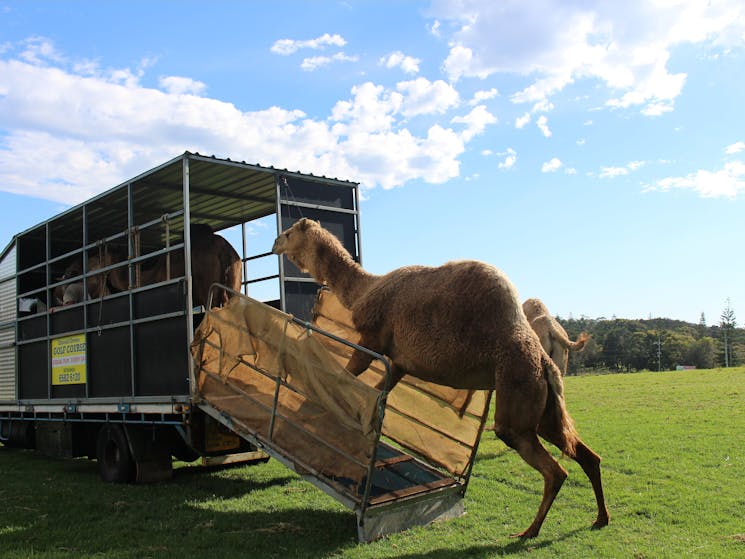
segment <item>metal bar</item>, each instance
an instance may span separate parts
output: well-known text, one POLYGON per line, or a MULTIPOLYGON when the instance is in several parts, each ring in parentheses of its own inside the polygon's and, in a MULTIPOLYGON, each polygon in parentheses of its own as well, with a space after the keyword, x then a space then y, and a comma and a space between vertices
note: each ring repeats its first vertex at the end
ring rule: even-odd
POLYGON ((353 214, 357 214, 356 210, 331 206, 328 206, 320 204, 314 204, 303 202, 292 201, 288 200, 284 200, 283 203, 284 205, 317 210, 328 211, 338 213, 353 214))
MULTIPOLYGON (((285 273, 284 268, 284 257, 281 255, 277 255, 279 274, 279 283, 280 309, 286 313, 285 273)), ((282 207, 283 203, 281 197, 280 176, 275 174, 276 204, 277 230, 277 237, 282 233, 282 207)))
POLYGON ((251 284, 278 278, 279 276, 278 274, 274 274, 272 275, 266 276, 254 279, 248 280, 246 280, 242 283, 247 284, 251 284))
POLYGON ((246 237, 246 231, 245 222, 241 224, 241 230, 242 252, 241 258, 242 264, 242 279, 241 286, 245 295, 248 295, 248 285, 246 281, 247 273, 247 263, 246 252, 247 248, 246 237))
POLYGON ((355 211, 355 218, 357 249, 358 262, 361 266, 363 265, 362 258, 362 253, 361 248, 362 244, 361 235, 361 222, 359 213, 360 211, 359 186, 355 186, 354 189, 355 211))
POLYGON ((481 424, 478 437, 476 439, 463 480, 463 495, 465 495, 476 459, 476 457, 481 439, 483 435, 485 423, 486 423, 490 410, 491 401, 494 391, 490 389, 482 417, 481 424))
MULTIPOLYGON (((45 259, 46 264, 45 271, 45 283, 48 284, 50 273, 48 262, 51 255, 51 243, 49 233, 49 221, 45 223, 45 248, 46 246, 45 259)), ((50 355, 50 343, 47 343, 45 350, 46 354, 47 376, 48 380, 47 389, 47 398, 51 398, 52 394, 52 365, 50 355)), ((51 330, 51 313, 46 313, 46 331, 48 337, 51 330)), ((53 290, 49 289, 47 285, 47 302, 49 303, 53 294, 53 290)))
MULTIPOLYGON (((130 289, 127 292, 127 300, 129 309, 129 321, 128 325, 130 346, 129 348, 130 360, 130 382, 131 390, 130 395, 135 396, 137 389, 136 377, 137 365, 137 356, 135 352, 134 326, 131 322, 134 316, 134 296, 130 289)), ((134 223, 134 199, 132 181, 127 184, 127 196, 128 214, 127 219, 128 229, 127 233, 128 249, 128 256, 130 259, 127 263, 127 280, 128 286, 132 287, 132 274, 131 257, 134 253, 134 248, 133 239, 131 234, 134 223)), ((101 297, 98 304, 102 305, 103 301, 101 297)), ((101 286, 101 295, 104 291, 103 286, 101 286)))
MULTIPOLYGON (((183 200, 184 222, 184 266, 186 281, 186 328, 187 348, 190 348, 193 341, 194 332, 193 321, 193 297, 190 222, 190 178, 189 153, 187 152, 183 155, 182 162, 182 178, 183 200)), ((190 393, 193 398, 197 391, 194 364, 192 359, 188 359, 188 373, 190 393)))
MULTIPOLYGON (((88 234, 87 211, 88 206, 83 206, 82 211, 82 236, 83 246, 87 245, 88 234)), ((83 309, 83 327, 85 332, 86 350, 86 354, 87 356, 89 346, 88 343, 88 313, 86 308, 83 309)), ((82 295, 83 302, 89 298, 88 289, 88 284, 87 279, 83 279, 83 297, 82 295)), ((88 258, 84 257, 87 255, 83 251, 82 258, 82 269, 84 276, 88 271, 88 258)), ((90 387, 91 375, 86 374, 85 391, 85 397, 88 398, 90 394, 90 387)), ((99 284, 99 288, 103 293, 103 286, 99 284)))
POLYGON ((249 257, 244 257, 244 262, 254 260, 265 257, 271 256, 275 254, 270 251, 268 252, 249 257))

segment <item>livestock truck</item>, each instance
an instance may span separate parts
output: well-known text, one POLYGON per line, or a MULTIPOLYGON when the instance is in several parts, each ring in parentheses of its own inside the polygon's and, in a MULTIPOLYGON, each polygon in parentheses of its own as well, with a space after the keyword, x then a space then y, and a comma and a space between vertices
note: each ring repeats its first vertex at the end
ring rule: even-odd
MULTIPOLYGON (((410 381, 395 389, 392 407, 387 390, 377 391, 343 372, 343 358, 355 348, 353 326, 338 305, 329 312, 319 311, 319 286, 283 257, 272 255, 268 243, 254 243, 254 234, 259 226, 277 234, 302 217, 314 218, 335 234, 357 262, 361 257, 358 183, 187 152, 14 236, 0 255, 0 442, 3 446, 29 448, 50 456, 95 459, 104 482, 152 482, 170 478, 173 460, 209 464, 276 459, 356 512, 360 542, 414 525, 459 515, 488 406, 488 395, 444 393, 410 381), (191 233, 195 224, 229 236, 240 253, 242 286, 223 310, 193 298, 194 276, 191 233), (113 274, 127 278, 126 289, 103 289, 113 274), (168 273, 148 283, 148 271, 166 261, 168 273), (61 295, 74 285, 85 286, 80 298, 68 300, 61 295), (323 329, 316 319, 326 317, 323 329)), ((388 374, 387 359, 372 352, 379 374, 388 374)))

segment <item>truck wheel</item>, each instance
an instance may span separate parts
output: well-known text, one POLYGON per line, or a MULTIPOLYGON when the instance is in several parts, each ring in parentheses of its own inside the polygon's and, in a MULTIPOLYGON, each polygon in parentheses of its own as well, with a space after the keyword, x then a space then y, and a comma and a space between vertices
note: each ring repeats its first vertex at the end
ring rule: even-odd
POLYGON ((100 477, 104 482, 125 483, 132 481, 135 469, 135 464, 131 454, 126 436, 122 427, 116 424, 105 424, 100 428, 97 438, 97 458, 100 477))

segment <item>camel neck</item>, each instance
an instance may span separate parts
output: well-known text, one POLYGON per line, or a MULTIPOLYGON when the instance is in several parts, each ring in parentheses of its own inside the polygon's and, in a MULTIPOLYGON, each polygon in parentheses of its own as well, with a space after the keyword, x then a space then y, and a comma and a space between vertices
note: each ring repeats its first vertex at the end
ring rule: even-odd
POLYGON ((318 262, 319 268, 314 276, 330 287, 345 307, 349 308, 369 287, 376 277, 366 271, 347 254, 340 252, 335 252, 318 262))

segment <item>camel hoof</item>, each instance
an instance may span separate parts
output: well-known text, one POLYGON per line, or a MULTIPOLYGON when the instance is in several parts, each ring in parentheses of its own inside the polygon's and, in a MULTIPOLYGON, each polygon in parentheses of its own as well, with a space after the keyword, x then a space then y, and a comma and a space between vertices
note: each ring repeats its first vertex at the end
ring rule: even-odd
POLYGON ((597 530, 607 526, 609 523, 609 518, 608 516, 604 516, 602 517, 598 517, 594 523, 592 525, 591 529, 593 530, 597 530))
POLYGON ((529 528, 521 533, 511 534, 510 537, 516 539, 520 539, 522 540, 534 538, 538 535, 538 530, 533 530, 529 528))

